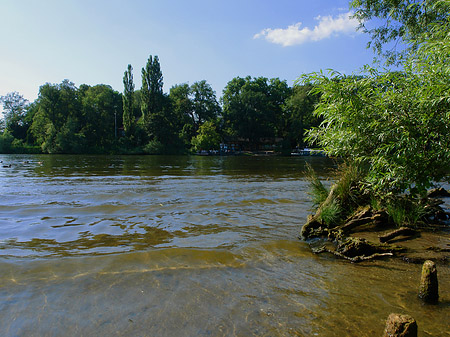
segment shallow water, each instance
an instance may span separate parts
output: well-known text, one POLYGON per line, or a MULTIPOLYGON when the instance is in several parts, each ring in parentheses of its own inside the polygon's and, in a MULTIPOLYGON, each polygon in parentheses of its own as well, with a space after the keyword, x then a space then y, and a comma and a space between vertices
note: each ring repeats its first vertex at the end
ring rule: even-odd
POLYGON ((0 168, 0 325, 5 336, 331 336, 374 336, 382 334, 387 316, 392 312, 409 313, 418 320, 420 336, 450 336, 449 265, 438 265, 441 301, 437 306, 422 305, 416 296, 421 266, 393 260, 354 264, 311 254, 308 244, 296 238, 311 206, 304 176, 305 163, 309 162, 325 178, 329 176, 334 164, 325 158, 285 158, 275 157, 48 156, 0 155, 2 163, 11 163, 11 168, 0 168))

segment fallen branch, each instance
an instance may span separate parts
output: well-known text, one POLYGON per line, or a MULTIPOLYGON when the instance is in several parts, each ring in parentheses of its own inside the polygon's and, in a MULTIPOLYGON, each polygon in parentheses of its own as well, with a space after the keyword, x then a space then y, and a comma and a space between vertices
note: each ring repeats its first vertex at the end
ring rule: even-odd
POLYGON ((384 243, 395 238, 399 236, 413 236, 417 234, 418 232, 415 230, 411 228, 406 227, 402 227, 398 229, 388 233, 379 237, 379 241, 382 243, 384 243))
POLYGON ((395 254, 391 253, 375 253, 369 256, 360 256, 350 257, 336 251, 332 250, 329 249, 325 247, 322 247, 317 249, 313 249, 313 253, 318 254, 325 252, 331 253, 332 254, 340 258, 342 258, 356 263, 357 262, 365 261, 373 259, 378 258, 389 256, 393 256, 395 254))

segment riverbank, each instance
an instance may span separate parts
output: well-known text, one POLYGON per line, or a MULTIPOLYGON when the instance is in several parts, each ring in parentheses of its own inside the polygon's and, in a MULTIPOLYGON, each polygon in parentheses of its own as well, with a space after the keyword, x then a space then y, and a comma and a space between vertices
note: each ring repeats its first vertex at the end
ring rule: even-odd
POLYGON ((314 216, 310 215, 307 223, 302 227, 301 237, 309 241, 313 252, 317 254, 322 253, 328 253, 354 262, 391 257, 399 258, 407 262, 422 264, 428 259, 440 264, 450 264, 450 214, 448 210, 450 199, 446 197, 446 202, 440 199, 430 198, 424 202, 429 213, 423 215, 423 221, 413 225, 399 227, 385 210, 375 210, 369 206, 364 207, 355 212, 346 220, 341 225, 327 226, 318 219, 317 214, 321 211, 320 207, 314 216), (439 206, 444 203, 444 207, 439 206))

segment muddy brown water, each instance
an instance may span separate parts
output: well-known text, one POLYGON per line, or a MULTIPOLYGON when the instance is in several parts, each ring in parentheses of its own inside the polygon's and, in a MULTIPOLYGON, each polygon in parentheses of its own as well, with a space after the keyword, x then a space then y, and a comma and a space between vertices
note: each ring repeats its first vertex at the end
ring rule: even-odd
POLYGON ((392 312, 411 314, 418 322, 420 336, 450 336, 450 269, 447 263, 437 264, 441 299, 439 306, 424 305, 417 298, 421 266, 394 259, 353 264, 329 256, 312 254, 308 244, 297 239, 301 226, 305 221, 311 207, 304 175, 305 162, 310 163, 325 180, 334 164, 326 158, 302 157, 292 158, 266 157, 60 156, 0 155, 3 164, 11 164, 10 168, 0 167, 0 324, 2 336, 381 336, 387 316, 392 312))

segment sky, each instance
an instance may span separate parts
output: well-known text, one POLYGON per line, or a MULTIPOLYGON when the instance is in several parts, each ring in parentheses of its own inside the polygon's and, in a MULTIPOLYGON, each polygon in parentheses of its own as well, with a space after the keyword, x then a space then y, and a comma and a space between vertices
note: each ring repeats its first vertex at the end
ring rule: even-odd
POLYGON ((356 31, 357 22, 349 18, 349 0, 122 0, 0 0, 0 11, 2 18, 0 22, 0 96, 16 91, 32 102, 38 97, 39 87, 46 83, 60 83, 66 78, 77 85, 107 84, 119 92, 123 91, 123 75, 129 63, 133 66, 136 89, 141 87, 141 71, 150 55, 158 55, 164 80, 164 91, 168 92, 173 85, 206 80, 216 92, 218 99, 229 80, 237 76, 280 78, 292 86, 296 78, 305 73, 331 69, 350 74, 373 60, 373 52, 366 48, 368 36, 356 31))

